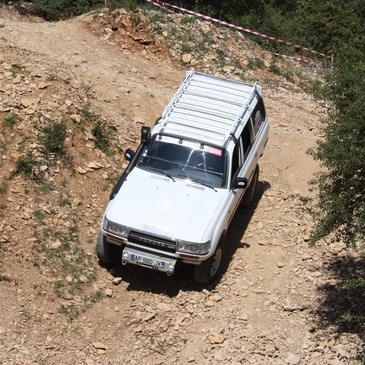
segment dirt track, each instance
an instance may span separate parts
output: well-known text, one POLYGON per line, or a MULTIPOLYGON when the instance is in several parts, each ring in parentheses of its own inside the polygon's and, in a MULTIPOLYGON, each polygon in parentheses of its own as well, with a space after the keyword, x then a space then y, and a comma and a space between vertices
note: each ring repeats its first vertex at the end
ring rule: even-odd
MULTIPOLYGON (((51 286, 63 275, 42 264, 34 266, 35 257, 32 250, 34 231, 38 229, 33 213, 40 204, 50 210, 50 224, 57 225, 69 213, 52 206, 53 195, 38 197, 21 177, 10 180, 0 213, 0 233, 3 237, 0 291, 0 363, 5 364, 289 364, 350 364, 359 346, 359 340, 355 334, 347 333, 338 334, 335 327, 322 327, 317 308, 325 301, 321 287, 330 280, 335 280, 325 269, 330 259, 342 253, 342 246, 308 248, 311 221, 301 208, 300 196, 308 196, 308 182, 318 167, 306 152, 318 138, 319 119, 325 111, 306 94, 287 87, 287 82, 272 82, 258 73, 258 82, 264 83, 264 93, 271 124, 270 139, 260 165, 261 172, 257 203, 250 211, 239 210, 233 222, 229 237, 232 259, 223 278, 216 286, 204 289, 193 284, 191 271, 186 267, 171 278, 152 271, 130 267, 122 270, 115 268, 110 272, 98 266, 94 252, 94 241, 109 194, 104 183, 108 175, 121 172, 124 161, 122 155, 106 156, 90 146, 91 140, 74 139, 84 144, 71 144, 76 173, 58 171, 69 182, 59 195, 66 194, 72 199, 72 212, 78 216, 79 241, 94 266, 95 282, 84 281, 84 293, 103 292, 103 297, 88 306, 72 320, 58 309, 82 306, 82 295, 56 297, 51 286), (80 169, 95 161, 101 162, 102 168, 85 172, 80 169)), ((117 142, 121 148, 136 147, 140 126, 144 123, 152 125, 184 77, 185 68, 166 56, 136 47, 123 47, 108 40, 101 29, 99 36, 87 29, 85 17, 65 22, 49 23, 21 18, 0 8, 0 76, 0 114, 3 120, 12 107, 25 119, 13 132, 5 130, 0 136, 8 147, 2 149, 1 179, 5 178, 19 155, 20 134, 32 133, 36 117, 25 106, 24 97, 31 97, 37 90, 38 110, 44 99, 49 104, 42 111, 55 119, 65 105, 89 104, 94 113, 101 116, 117 129, 117 142), (17 83, 9 84, 9 71, 14 64, 20 65, 31 73, 17 83), (29 88, 38 79, 47 81, 48 87, 29 88)))

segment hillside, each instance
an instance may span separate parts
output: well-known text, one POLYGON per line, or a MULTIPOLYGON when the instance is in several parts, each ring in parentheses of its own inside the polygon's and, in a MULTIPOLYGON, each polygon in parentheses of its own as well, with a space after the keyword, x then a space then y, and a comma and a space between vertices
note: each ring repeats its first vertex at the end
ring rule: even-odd
POLYGON ((8 7, 0 6, 0 249, 0 360, 1 364, 232 364, 352 364, 361 345, 362 335, 351 329, 338 328, 336 320, 336 286, 340 281, 332 268, 335 264, 354 255, 337 242, 324 243, 314 248, 307 246, 312 223, 303 206, 301 197, 310 195, 308 182, 319 167, 306 152, 319 137, 320 118, 326 114, 325 106, 316 102, 304 91, 309 79, 316 78, 320 69, 273 60, 271 56, 241 34, 182 16, 161 15, 157 12, 102 11, 66 21, 51 24, 30 16, 19 15, 8 7), (193 283, 191 270, 185 268, 172 277, 134 267, 108 269, 99 266, 94 251, 95 240, 110 191, 127 164, 122 154, 127 147, 137 148, 141 124, 153 125, 190 67, 216 74, 258 82, 262 86, 271 125, 269 142, 262 160, 257 204, 250 210, 239 210, 233 222, 229 238, 232 248, 232 260, 222 280, 215 286, 203 289, 193 283), (48 126, 64 126, 66 134, 64 145, 56 144, 62 140, 62 130, 48 126), (58 151, 49 146, 61 147, 58 151))

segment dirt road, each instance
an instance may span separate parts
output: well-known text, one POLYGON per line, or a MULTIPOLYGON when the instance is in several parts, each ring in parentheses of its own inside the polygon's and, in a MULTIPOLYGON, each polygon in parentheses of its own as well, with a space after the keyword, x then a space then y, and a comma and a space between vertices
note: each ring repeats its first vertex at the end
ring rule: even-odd
POLYGON ((306 152, 318 139, 319 121, 326 111, 310 97, 276 75, 268 76, 268 70, 257 71, 257 82, 262 83, 271 126, 269 142, 260 165, 259 189, 255 206, 249 210, 240 209, 234 219, 229 237, 232 260, 222 280, 215 287, 200 288, 193 283, 191 269, 182 269, 173 277, 134 267, 108 271, 98 266, 94 251, 94 242, 110 190, 109 177, 121 173, 124 162, 122 154, 106 155, 94 148, 90 130, 93 119, 89 118, 78 130, 78 124, 68 125, 68 148, 73 158, 74 169, 63 163, 47 165, 49 182, 59 183, 57 187, 40 194, 33 183, 20 176, 9 179, 15 160, 23 153, 20 146, 28 144, 35 151, 36 125, 43 118, 57 119, 65 113, 75 119, 87 105, 92 115, 102 116, 117 132, 115 144, 122 149, 137 146, 141 124, 152 125, 182 80, 187 67, 161 53, 149 52, 148 48, 113 41, 103 29, 90 31, 90 16, 53 24, 19 16, 2 7, 0 13, 0 115, 4 125, 0 135, 2 160, 0 178, 8 184, 1 196, 0 225, 1 250, 0 313, 0 363, 5 364, 258 364, 351 364, 360 344, 358 336, 350 332, 339 334, 334 326, 322 326, 318 309, 324 301, 321 286, 336 279, 326 269, 329 259, 343 253, 341 245, 308 247, 308 239, 312 222, 303 209, 300 197, 309 195, 308 181, 319 167, 306 152), (70 217, 77 217, 78 243, 84 251, 93 279, 81 275, 74 277, 55 267, 47 253, 33 249, 41 228, 72 225, 70 217), (55 287, 76 281, 82 285, 82 292, 57 294, 55 287), (7 115, 15 112, 23 118, 14 129, 4 126, 7 115), (100 167, 90 167, 96 160, 100 167), (14 75, 15 65, 20 73, 14 75))

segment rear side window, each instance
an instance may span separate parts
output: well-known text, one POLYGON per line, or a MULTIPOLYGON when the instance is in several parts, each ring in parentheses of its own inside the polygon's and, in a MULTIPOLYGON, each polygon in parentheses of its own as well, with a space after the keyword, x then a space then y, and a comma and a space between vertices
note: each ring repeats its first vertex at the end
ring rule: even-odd
POLYGON ((259 98, 254 110, 253 111, 251 117, 253 127, 254 137, 257 134, 262 124, 264 123, 266 116, 264 104, 262 98, 259 98))

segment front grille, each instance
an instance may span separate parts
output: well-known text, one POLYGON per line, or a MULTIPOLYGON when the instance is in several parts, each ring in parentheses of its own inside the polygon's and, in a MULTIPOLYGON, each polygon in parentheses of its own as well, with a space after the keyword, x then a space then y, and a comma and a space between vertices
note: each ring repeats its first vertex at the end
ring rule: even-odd
POLYGON ((176 251, 176 242, 172 240, 163 239, 158 237, 147 235, 131 231, 128 237, 128 241, 132 243, 139 244, 139 245, 147 247, 161 250, 166 252, 175 253, 176 251))

